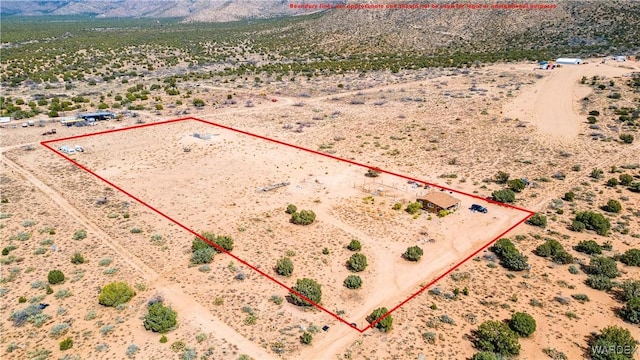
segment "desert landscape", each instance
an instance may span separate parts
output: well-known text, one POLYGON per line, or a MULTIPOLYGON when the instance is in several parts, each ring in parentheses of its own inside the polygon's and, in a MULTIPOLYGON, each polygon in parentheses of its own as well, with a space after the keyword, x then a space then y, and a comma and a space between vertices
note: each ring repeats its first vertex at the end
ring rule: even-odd
MULTIPOLYGON (((125 75, 128 81, 66 80, 60 83, 22 83, 2 88, 4 111, 11 104, 27 111, 73 99, 69 109, 33 117, 38 125, 20 125, 28 119, 15 119, 1 125, 0 225, 2 236, 0 296, 2 357, 14 359, 146 358, 213 359, 598 359, 637 358, 640 314, 640 62, 633 55, 622 61, 590 56, 581 63, 543 71, 531 60, 408 69, 377 69, 292 77, 266 72, 249 76, 227 74, 175 77, 168 67, 140 76, 125 75), (113 111, 117 118, 87 126, 65 126, 59 121, 79 111, 113 111), (430 212, 417 201, 435 194, 453 197, 457 203, 455 211, 430 212), (63 146, 83 150, 65 154, 63 146), (487 211, 469 211, 473 204, 487 211)), ((4 72, 15 71, 10 62, 2 62, 4 72)))

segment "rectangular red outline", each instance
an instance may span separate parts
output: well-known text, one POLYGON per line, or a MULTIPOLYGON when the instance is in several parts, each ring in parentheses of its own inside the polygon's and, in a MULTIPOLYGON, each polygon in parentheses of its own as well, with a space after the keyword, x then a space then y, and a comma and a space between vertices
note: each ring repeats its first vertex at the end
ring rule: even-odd
POLYGON ((373 327, 380 321, 420 294, 486 248, 532 216, 534 212, 526 209, 498 202, 472 194, 431 183, 349 160, 325 153, 309 149, 277 140, 194 117, 181 118, 103 131, 43 141, 40 144, 80 168, 116 189, 195 236, 215 247, 222 252, 226 254, 284 288, 290 293, 294 293, 337 320, 362 333, 373 327), (374 169, 380 172, 425 184, 435 187, 492 203, 501 206, 521 211, 527 213, 525 217, 445 272, 430 282, 382 316, 362 329, 355 327, 345 320, 334 313, 308 299, 303 295, 293 290, 278 280, 208 240, 199 234, 160 211, 141 200, 62 153, 51 147, 49 143, 81 138, 129 130, 178 122, 186 120, 193 120, 217 127, 282 145, 347 163, 368 169, 374 169))

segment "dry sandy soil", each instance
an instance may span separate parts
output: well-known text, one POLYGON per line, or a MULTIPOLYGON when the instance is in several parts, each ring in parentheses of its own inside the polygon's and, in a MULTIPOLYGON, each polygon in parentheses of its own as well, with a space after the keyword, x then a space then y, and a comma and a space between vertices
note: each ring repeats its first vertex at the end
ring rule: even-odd
MULTIPOLYGON (((632 106, 634 99, 622 76, 640 68, 636 61, 625 64, 591 64, 548 71, 533 70, 534 64, 504 64, 464 70, 432 70, 276 82, 231 88, 219 80, 185 85, 209 103, 218 102, 232 91, 239 103, 195 108, 185 105, 157 114, 141 112, 146 123, 170 119, 185 112, 203 119, 485 197, 502 187, 491 180, 498 169, 534 182, 518 196, 517 206, 545 213, 549 219, 547 230, 522 224, 507 234, 529 258, 531 270, 514 274, 494 265, 482 253, 433 286, 443 294, 423 293, 394 312, 394 328, 389 334, 370 329, 362 334, 321 311, 271 302, 272 296, 286 296, 286 290, 225 254, 217 255, 208 270, 189 265, 191 233, 38 144, 42 132, 55 126, 60 137, 133 126, 139 119, 126 118, 86 128, 66 128, 50 123, 44 128, 2 128, 2 199, 2 247, 15 245, 14 262, 2 265, 2 342, 9 358, 24 358, 35 349, 50 349, 55 357, 63 356, 49 330, 58 323, 67 323, 75 345, 69 352, 85 358, 124 358, 131 343, 139 347, 136 358, 178 357, 171 347, 178 340, 209 358, 236 359, 240 357, 301 359, 468 358, 476 351, 468 337, 481 321, 508 318, 512 311, 527 311, 539 324, 533 337, 521 340, 521 359, 544 359, 543 348, 556 348, 572 359, 585 355, 589 333, 611 324, 624 326, 640 339, 640 331, 618 318, 613 311, 621 306, 612 295, 585 286, 585 273, 570 274, 566 265, 557 265, 530 252, 547 237, 557 238, 577 259, 589 260, 571 247, 584 239, 613 242, 612 255, 638 246, 640 200, 637 193, 605 186, 606 179, 621 171, 639 177, 638 168, 621 169, 621 165, 640 164, 640 141, 625 145, 617 141, 621 126, 615 127, 607 90, 622 92, 618 106, 632 106), (611 219, 617 230, 608 237, 568 231, 572 210, 596 210, 610 198, 620 199, 624 211, 611 219), (168 343, 159 344, 160 335, 145 331, 141 321, 147 300, 158 294, 178 312, 178 328, 168 333, 168 343), (97 301, 98 288, 112 281, 126 281, 137 288, 137 296, 122 310, 101 307, 97 301), (51 304, 44 312, 51 317, 40 328, 30 324, 15 328, 8 315, 32 302, 51 304), (34 284, 54 268, 62 270, 68 279, 53 290, 69 289, 73 296, 58 299, 34 284), (601 111, 601 140, 595 140, 585 116, 593 108, 601 111), (579 81, 596 75, 603 81, 615 80, 615 89, 598 90, 579 81), (562 305, 553 297, 585 293, 592 301, 562 305), (299 344, 303 329, 311 331, 326 324, 330 331, 315 333, 312 346, 299 344), (73 266, 69 256, 80 251, 90 262, 73 266), (597 181, 588 177, 594 166, 605 170, 605 178, 597 181), (570 189, 578 194, 576 202, 558 200, 570 189), (85 240, 71 240, 77 229, 88 231, 85 240), (452 289, 468 287, 469 296, 453 296, 452 289), (434 344, 422 339, 425 331, 438 334, 434 344), (257 315, 256 324, 246 325, 248 311, 257 315), (452 325, 436 320, 444 314, 455 320, 452 325), (32 234, 26 241, 17 240, 19 232, 32 234), (114 325, 113 331, 103 336, 104 325, 114 325), (108 204, 96 205, 97 198, 108 197, 108 204), (542 302, 543 307, 530 306, 532 298, 542 302), (105 256, 113 262, 101 267, 105 256), (97 318, 86 315, 96 309, 97 318), (562 172, 562 180, 551 177, 562 172)), ((406 204, 420 194, 401 178, 386 173, 374 181, 365 177, 362 168, 190 120, 56 143, 83 146, 87 151, 72 156, 74 160, 194 231, 229 235, 236 241, 232 254, 291 287, 297 278, 310 277, 322 284, 322 306, 363 329, 366 315, 379 306, 393 307, 521 219, 524 213, 459 195, 462 209, 444 218, 411 215, 391 208, 396 201, 406 204), (345 247, 351 239, 361 240, 368 262, 362 290, 347 290, 341 283, 350 272, 344 264, 351 254, 345 247), (316 211, 318 221, 307 228, 290 224, 284 210, 288 203, 316 211), (296 265, 291 279, 274 274, 274 261, 288 254, 296 265), (405 248, 418 244, 426 254, 416 265, 400 258, 405 248), (466 209, 476 201, 488 206, 489 214, 471 213, 466 209), (290 185, 267 193, 256 190, 286 180, 290 185), (211 133, 210 140, 195 139, 193 133, 211 133)), ((640 270, 618 263, 623 279, 639 279, 640 270)))

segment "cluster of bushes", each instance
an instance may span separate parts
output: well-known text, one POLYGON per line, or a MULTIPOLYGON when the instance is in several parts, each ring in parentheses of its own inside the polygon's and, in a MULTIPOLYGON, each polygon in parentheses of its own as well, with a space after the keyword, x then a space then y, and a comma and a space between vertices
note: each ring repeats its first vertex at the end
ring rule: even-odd
POLYGON ((385 315, 390 311, 385 307, 375 309, 366 319, 370 323, 375 323, 374 327, 378 328, 380 331, 387 332, 391 330, 393 322, 393 319, 391 315, 385 315))
POLYGON ((624 307, 620 309, 619 314, 621 318, 630 323, 635 324, 640 324, 640 280, 627 280, 620 285, 620 299, 625 303, 624 307))
POLYGON ((312 224, 315 220, 316 218, 316 214, 311 210, 302 210, 299 212, 295 211, 291 213, 291 217, 290 222, 297 225, 308 225, 312 224))
POLYGON ((276 273, 280 275, 290 277, 294 269, 294 267, 293 263, 289 257, 284 257, 278 260, 277 260, 275 268, 276 273))
POLYGON ((633 358, 633 352, 639 342, 633 338, 630 331, 621 327, 613 325, 602 329, 600 333, 595 335, 590 342, 591 354, 591 358, 595 360, 607 360, 628 359, 633 358), (616 349, 617 352, 611 351, 611 349, 616 349))
POLYGON ((527 269, 529 266, 527 262, 527 257, 518 251, 513 243, 509 239, 505 238, 501 238, 492 246, 490 250, 494 252, 499 258, 503 267, 513 271, 521 271, 527 269))
POLYGON ((409 261, 413 261, 415 262, 419 261, 423 254, 423 250, 419 247, 417 246, 413 246, 408 248, 407 249, 403 255, 404 258, 409 261))
POLYGON ((600 245, 596 242, 592 240, 583 240, 585 241, 580 241, 574 248, 574 250, 590 255, 598 255, 602 253, 602 249, 600 245))
POLYGON ((489 320, 481 324, 475 334, 475 346, 481 351, 473 356, 472 359, 497 359, 496 353, 501 357, 506 357, 517 356, 520 352, 519 337, 528 337, 534 333, 536 329, 536 321, 529 314, 522 312, 515 312, 508 323, 496 320, 489 320))
POLYGON ((586 280, 586 284, 592 288, 599 290, 609 291, 613 286, 612 279, 618 276, 618 271, 616 261, 611 258, 597 256, 591 259, 589 265, 584 267, 585 272, 590 275, 586 280))
POLYGON ((578 212, 572 224, 572 229, 575 231, 583 231, 586 227, 586 229, 595 231, 598 235, 606 236, 611 228, 611 224, 609 220, 601 214, 590 211, 586 211, 582 212, 578 212))
POLYGON ((62 271, 58 270, 51 270, 48 274, 48 280, 49 284, 54 285, 64 282, 65 278, 65 277, 62 271))
POLYGON ((623 263, 629 266, 640 266, 640 249, 630 249, 626 251, 626 252, 619 256, 619 260, 623 263))
POLYGON ((602 210, 613 213, 618 213, 622 210, 622 206, 620 202, 616 200, 612 199, 610 199, 607 203, 606 205, 602 206, 602 210))
POLYGON ((513 190, 509 189, 501 189, 503 190, 499 190, 492 192, 492 199, 499 202, 506 203, 511 203, 515 202, 515 194, 513 190))
POLYGON ((222 249, 229 252, 233 250, 234 242, 232 238, 224 235, 216 236, 215 234, 208 232, 203 232, 202 237, 208 241, 203 240, 199 237, 195 237, 192 243, 191 251, 192 250, 191 262, 193 265, 208 264, 213 260, 215 253, 221 253, 222 249), (214 243, 217 247, 213 245, 214 243))
POLYGON ((573 259, 572 255, 565 251, 563 247, 557 240, 551 239, 547 239, 545 243, 537 247, 534 251, 535 254, 542 257, 551 257, 553 261, 559 264, 569 264, 573 263, 573 259))
POLYGON ((540 227, 545 228, 547 224, 547 217, 544 215, 540 213, 535 213, 534 215, 527 220, 527 224, 540 227))

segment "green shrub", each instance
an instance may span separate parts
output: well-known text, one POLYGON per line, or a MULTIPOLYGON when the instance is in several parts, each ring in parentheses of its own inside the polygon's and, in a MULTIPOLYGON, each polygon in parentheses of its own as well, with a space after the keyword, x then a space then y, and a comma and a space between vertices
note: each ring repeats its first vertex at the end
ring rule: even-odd
POLYGON ((605 257, 593 257, 590 261, 589 266, 586 267, 587 272, 592 275, 602 275, 610 278, 614 278, 618 276, 618 271, 616 262, 614 259, 605 257))
POLYGON ((114 282, 107 285, 102 288, 99 297, 99 303, 102 305, 115 307, 121 304, 127 303, 136 293, 127 283, 123 282, 114 282))
POLYGON ((81 240, 86 238, 87 234, 86 230, 82 229, 75 231, 74 235, 73 236, 73 240, 81 240))
POLYGON ((547 225, 547 220, 546 216, 540 213, 535 213, 532 217, 527 220, 527 223, 531 225, 540 227, 545 228, 547 225))
POLYGON ((629 266, 640 266, 640 249, 630 249, 620 256, 620 261, 625 264, 629 266))
POLYGON ((498 360, 498 358, 495 354, 491 352, 483 351, 484 352, 479 352, 474 354, 471 359, 472 360, 498 360))
POLYGON ((620 316, 626 321, 633 324, 640 324, 640 297, 634 297, 629 299, 625 305, 620 311, 620 316))
POLYGON ((517 356, 520 352, 520 345, 518 341, 518 336, 508 325, 503 322, 495 320, 489 320, 491 321, 486 321, 480 325, 476 333, 476 341, 475 346, 480 350, 499 354, 505 356, 517 356))
POLYGON ((71 262, 74 264, 82 264, 86 261, 85 260, 82 254, 78 252, 77 252, 73 254, 71 258, 71 262))
POLYGON ((364 270, 367 266, 367 261, 366 256, 360 253, 354 253, 347 262, 348 266, 350 270, 356 272, 360 272, 364 270))
POLYGON ((299 225, 308 225, 312 224, 315 220, 316 219, 316 215, 313 211, 309 210, 301 210, 303 211, 293 213, 290 220, 293 223, 299 225))
POLYGON ((168 340, 166 336, 164 335, 162 335, 159 341, 160 343, 164 343, 163 344, 168 342, 168 340))
POLYGON ((286 257, 284 257, 276 261, 277 262, 275 268, 277 274, 289 277, 292 273, 294 269, 294 267, 293 263, 290 258, 286 257))
POLYGON ((613 325, 605 328, 599 334, 595 335, 593 340, 590 345, 592 351, 590 355, 592 360, 621 360, 633 357, 632 352, 636 347, 638 343, 632 336, 630 331, 621 327, 613 325), (595 351, 600 349, 628 349, 628 354, 621 354, 611 351, 595 351))
POLYGON ((506 238, 501 238, 489 249, 492 251, 500 258, 502 266, 509 270, 516 271, 521 271, 527 269, 529 266, 527 262, 527 257, 523 255, 518 251, 510 240, 506 238))
POLYGON ((634 140, 634 136, 631 134, 622 134, 618 137, 626 144, 630 144, 633 143, 634 140))
POLYGON ((509 189, 515 192, 520 192, 525 189, 526 185, 524 181, 520 179, 512 179, 507 182, 507 187, 508 185, 509 189))
POLYGON ((618 179, 614 178, 611 178, 607 181, 606 186, 610 187, 614 187, 618 185, 619 183, 618 179))
MULTIPOLYGON (((322 295, 321 286, 313 279, 304 278, 302 279, 297 279, 296 284, 292 289, 297 292, 304 296, 308 299, 316 304, 320 303, 322 295)), ((295 293, 291 293, 291 300, 293 304, 300 306, 311 306, 312 304, 296 295, 295 293)))
POLYGON ((574 221, 576 220, 572 221, 571 228, 573 231, 580 232, 584 231, 586 228, 585 224, 579 221, 574 221))
POLYGON ((391 330, 393 322, 393 319, 386 307, 382 307, 374 310, 367 318, 367 322, 372 323, 376 322, 375 324, 374 326, 384 332, 387 332, 391 330), (381 318, 383 319, 377 322, 376 321, 381 318), (385 316, 384 318, 381 317, 385 316))
POLYGON ((566 193, 565 194, 563 198, 566 201, 574 201, 575 197, 575 193, 571 191, 566 193))
POLYGON ((564 251, 562 246, 557 240, 553 239, 548 239, 545 243, 538 246, 534 251, 535 254, 542 257, 549 257, 553 256, 559 252, 564 251))
POLYGON ((597 234, 602 235, 607 235, 611 227, 610 221, 601 214, 596 213, 589 211, 579 212, 576 215, 575 221, 582 223, 587 229, 596 231, 597 234))
POLYGON ((192 252, 191 262, 193 265, 210 264, 213 259, 215 252, 214 248, 209 246, 209 247, 196 250, 192 252))
POLYGON ((285 212, 288 214, 293 214, 297 212, 297 207, 295 205, 291 204, 290 203, 287 207, 285 212))
POLYGON ((304 332, 301 337, 300 339, 302 343, 307 345, 311 344, 313 339, 313 335, 312 334, 308 332, 304 332))
POLYGON ((517 312, 512 315, 511 320, 509 323, 510 328, 521 337, 528 337, 535 332, 536 328, 536 322, 534 318, 530 315, 526 313, 522 312, 517 312))
POLYGON ((362 247, 360 242, 358 240, 354 239, 347 245, 347 249, 351 250, 352 251, 360 251, 362 247))
POLYGON ((625 280, 620 286, 621 293, 620 296, 622 301, 627 301, 634 297, 640 297, 640 280, 625 280))
POLYGON ((596 242, 592 240, 586 240, 584 241, 580 241, 574 248, 576 251, 588 254, 588 255, 601 254, 602 250, 599 244, 596 242))
POLYGON ((408 248, 407 249, 403 255, 403 257, 407 260, 417 262, 415 261, 419 261, 423 254, 423 250, 420 247, 416 246, 412 246, 408 248))
MULTIPOLYGON (((215 239, 213 242, 228 252, 232 251, 234 242, 232 238, 228 236, 222 235, 215 237, 215 239)), ((219 250, 214 248, 217 252, 221 252, 219 250)))
POLYGON ((418 202, 414 202, 409 204, 408 204, 405 210, 408 213, 414 215, 418 213, 422 210, 422 205, 418 202))
POLYGON ((59 343, 59 347, 61 351, 64 351, 72 348, 73 346, 73 340, 70 338, 66 338, 59 343))
POLYGON ((2 254, 4 256, 8 255, 10 251, 9 252, 8 248, 5 247, 4 249, 3 247, 2 254))
POLYGON ((619 176, 620 184, 625 186, 629 186, 633 181, 634 180, 633 176, 625 173, 626 174, 620 174, 619 176))
POLYGON ((493 200, 504 203, 513 203, 515 200, 515 192, 509 189, 502 189, 504 190, 499 190, 492 192, 492 196, 493 200))
POLYGON ((619 201, 612 199, 610 199, 607 203, 602 209, 608 212, 615 213, 619 213, 622 209, 622 207, 619 201))
POLYGON ((393 210, 400 210, 402 208, 402 204, 400 203, 395 203, 392 207, 393 210))
POLYGON ((587 286, 597 290, 608 291, 612 289, 613 285, 611 280, 609 277, 602 275, 594 275, 588 277, 585 282, 587 286))
POLYGON ((572 297, 576 300, 580 302, 587 302, 590 300, 588 296, 585 294, 573 294, 572 297))
POLYGON ((495 176, 495 179, 496 183, 501 184, 506 184, 510 177, 510 174, 503 171, 499 171, 495 176))
POLYGON ((357 275, 349 275, 344 281, 344 286, 350 289, 357 289, 361 287, 362 285, 362 279, 357 275))
POLYGON ((555 263, 563 265, 566 264, 570 264, 574 262, 573 256, 569 253, 566 251, 562 250, 554 254, 552 258, 555 263))
POLYGON ((49 284, 53 285, 61 283, 65 280, 65 277, 62 271, 58 270, 53 270, 48 273, 48 280, 49 284))
POLYGON ((177 314, 171 307, 165 306, 160 302, 155 302, 148 307, 148 313, 144 319, 144 326, 146 330, 150 330, 154 332, 164 333, 169 331, 176 327, 177 323, 177 314))

